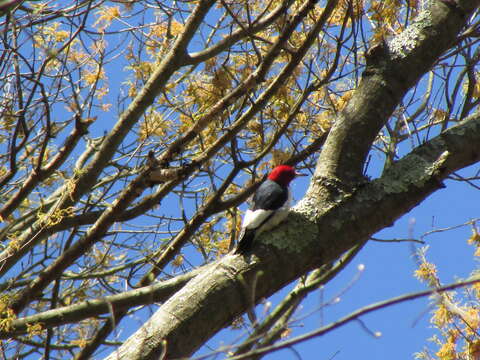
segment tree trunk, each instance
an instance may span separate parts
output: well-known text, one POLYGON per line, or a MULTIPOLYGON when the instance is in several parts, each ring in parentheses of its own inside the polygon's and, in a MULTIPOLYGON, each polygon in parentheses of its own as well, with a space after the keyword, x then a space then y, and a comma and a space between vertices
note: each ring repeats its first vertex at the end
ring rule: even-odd
POLYGON ((107 359, 156 359, 163 354, 169 359, 189 356, 207 340, 241 314, 259 300, 272 294, 308 271, 333 261, 355 245, 363 243, 380 230, 391 225, 394 221, 424 200, 427 196, 443 187, 442 181, 451 173, 480 160, 480 116, 471 116, 416 149, 388 169, 379 179, 368 181, 361 177, 366 158, 376 137, 410 87, 419 81, 445 51, 453 45, 470 15, 480 2, 471 1, 432 1, 432 6, 418 16, 415 22, 388 43, 378 44, 367 53, 367 66, 363 78, 346 108, 338 116, 323 148, 307 194, 292 211, 286 222, 273 231, 260 237, 261 245, 256 247, 250 255, 227 255, 206 271, 198 275, 172 297, 133 335, 107 359))

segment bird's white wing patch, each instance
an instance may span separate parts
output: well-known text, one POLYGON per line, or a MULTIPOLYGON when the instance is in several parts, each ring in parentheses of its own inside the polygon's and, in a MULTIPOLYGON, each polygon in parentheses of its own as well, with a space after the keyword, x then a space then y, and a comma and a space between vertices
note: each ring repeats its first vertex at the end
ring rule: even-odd
POLYGON ((260 209, 253 211, 249 209, 246 212, 243 219, 242 226, 243 228, 254 229, 261 225, 265 219, 269 217, 272 214, 273 210, 268 210, 260 209))

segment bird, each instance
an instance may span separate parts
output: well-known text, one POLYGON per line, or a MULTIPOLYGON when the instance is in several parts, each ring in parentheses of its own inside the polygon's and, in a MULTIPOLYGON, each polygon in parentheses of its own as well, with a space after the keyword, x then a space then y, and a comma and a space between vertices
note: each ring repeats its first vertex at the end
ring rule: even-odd
POLYGON ((271 172, 254 194, 251 208, 247 210, 244 216, 237 246, 234 252, 236 254, 243 254, 251 249, 253 241, 260 233, 273 228, 282 222, 288 214, 292 197, 289 187, 290 182, 297 176, 304 175, 295 171, 294 167, 287 165, 277 165, 271 172))

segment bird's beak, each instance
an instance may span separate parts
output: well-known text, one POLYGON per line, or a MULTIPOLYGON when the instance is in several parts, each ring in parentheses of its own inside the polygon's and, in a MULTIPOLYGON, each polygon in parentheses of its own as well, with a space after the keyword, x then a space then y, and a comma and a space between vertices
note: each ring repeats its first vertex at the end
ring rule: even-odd
POLYGON ((307 176, 307 174, 301 173, 297 171, 295 171, 295 175, 296 177, 301 176, 307 176))

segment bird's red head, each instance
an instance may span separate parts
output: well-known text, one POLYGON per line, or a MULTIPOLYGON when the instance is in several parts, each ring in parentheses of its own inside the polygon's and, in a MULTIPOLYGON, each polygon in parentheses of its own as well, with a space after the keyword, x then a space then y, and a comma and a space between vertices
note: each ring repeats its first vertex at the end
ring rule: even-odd
POLYGON ((281 185, 286 186, 288 186, 290 182, 294 179, 297 174, 294 168, 288 165, 278 165, 280 166, 276 166, 268 176, 268 179, 276 182, 281 185))

